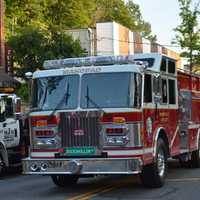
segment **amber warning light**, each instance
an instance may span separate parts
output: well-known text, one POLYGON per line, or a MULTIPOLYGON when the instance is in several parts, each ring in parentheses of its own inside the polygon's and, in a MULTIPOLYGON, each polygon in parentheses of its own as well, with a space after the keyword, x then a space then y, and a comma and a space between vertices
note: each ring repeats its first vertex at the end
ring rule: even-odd
POLYGON ((116 123, 121 124, 126 122, 126 119, 123 117, 113 117, 113 123, 116 123))
POLYGON ((58 125, 59 121, 59 119, 55 116, 35 116, 31 118, 31 125, 34 127, 41 127, 50 126, 48 125, 53 126, 51 125, 55 126, 58 125))

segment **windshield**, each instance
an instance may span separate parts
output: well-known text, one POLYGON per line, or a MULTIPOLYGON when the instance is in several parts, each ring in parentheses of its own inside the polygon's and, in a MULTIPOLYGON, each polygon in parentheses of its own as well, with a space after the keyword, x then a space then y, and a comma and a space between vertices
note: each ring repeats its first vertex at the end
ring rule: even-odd
POLYGON ((134 95, 140 95, 138 87, 135 87, 137 81, 139 86, 139 83, 136 74, 132 73, 124 72, 120 72, 122 73, 108 73, 88 74, 82 76, 81 100, 81 108, 117 108, 122 107, 126 108, 133 107, 138 107, 140 103, 136 102, 137 101, 141 101, 141 98, 134 98, 134 95))
POLYGON ((78 103, 78 94, 79 80, 79 76, 77 75, 70 75, 68 76, 63 76, 49 77, 34 79, 33 82, 33 92, 32 105, 32 109, 44 110, 63 109, 73 109, 77 107, 78 103))

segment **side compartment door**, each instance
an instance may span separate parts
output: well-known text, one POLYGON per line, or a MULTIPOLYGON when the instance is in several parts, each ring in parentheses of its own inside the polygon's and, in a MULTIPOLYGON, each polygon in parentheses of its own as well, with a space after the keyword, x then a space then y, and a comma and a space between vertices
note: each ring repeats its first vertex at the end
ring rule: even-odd
POLYGON ((187 149, 188 149, 189 135, 188 129, 189 121, 191 121, 191 111, 192 107, 191 105, 192 99, 191 92, 189 91, 180 91, 179 94, 179 108, 180 114, 179 116, 180 122, 179 126, 180 130, 179 132, 180 136, 180 147, 182 150, 187 149))

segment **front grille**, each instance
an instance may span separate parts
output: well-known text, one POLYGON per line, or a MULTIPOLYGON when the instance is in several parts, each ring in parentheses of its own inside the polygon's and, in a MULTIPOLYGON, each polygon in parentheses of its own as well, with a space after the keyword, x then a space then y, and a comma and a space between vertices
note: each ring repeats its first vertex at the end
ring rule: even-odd
POLYGON ((89 146, 93 146, 97 147, 99 146, 99 142, 100 122, 99 124, 100 113, 98 112, 79 112, 69 113, 65 112, 67 113, 60 113, 60 129, 62 140, 61 138, 62 143, 62 147, 74 147, 89 146))

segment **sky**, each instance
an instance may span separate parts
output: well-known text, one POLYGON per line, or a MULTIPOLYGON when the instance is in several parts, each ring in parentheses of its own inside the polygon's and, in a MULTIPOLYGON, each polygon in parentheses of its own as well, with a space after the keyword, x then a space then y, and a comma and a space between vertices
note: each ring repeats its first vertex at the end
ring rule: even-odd
MULTIPOLYGON (((170 45, 174 37, 175 39, 175 32, 172 30, 175 28, 180 24, 179 9, 179 5, 178 0, 133 0, 133 2, 138 4, 142 13, 144 20, 150 23, 152 27, 152 32, 157 35, 157 40, 159 44, 164 45, 170 45)), ((181 49, 176 48, 172 48, 176 51, 178 51, 181 49)), ((193 3, 196 3, 200 0, 193 0, 193 3)))

